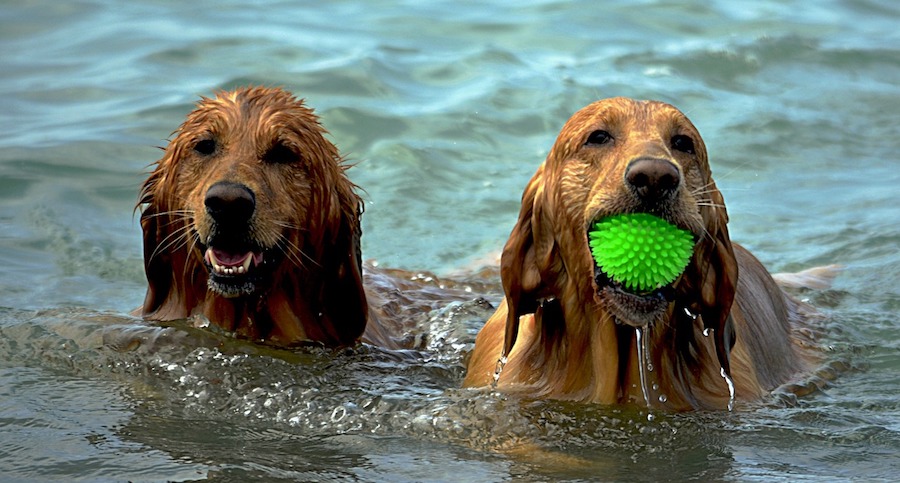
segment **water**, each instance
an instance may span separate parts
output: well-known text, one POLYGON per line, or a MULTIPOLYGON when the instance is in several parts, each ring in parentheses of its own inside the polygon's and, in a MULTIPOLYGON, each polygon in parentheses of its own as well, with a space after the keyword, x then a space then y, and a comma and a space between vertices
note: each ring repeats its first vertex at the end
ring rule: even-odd
POLYGON ((729 400, 726 408, 730 411, 733 410, 735 402, 735 389, 733 380, 730 375, 726 372, 724 367, 720 369, 720 375, 724 380, 727 386, 729 394, 729 400))
POLYGON ((635 342, 639 371, 639 375, 641 390, 645 404, 648 409, 652 407, 650 400, 647 384, 647 376, 645 372, 652 371, 652 366, 650 360, 650 352, 646 342, 649 337, 649 328, 645 327, 635 327, 635 342))
MULTIPOLYGON (((11 479, 159 480, 468 481, 532 480, 893 480, 900 465, 900 326, 900 283, 897 114, 900 110, 900 11, 893 1, 766 2, 424 2, 106 2, 5 2, 0 5, 0 274, 0 473, 11 479), (737 402, 735 410, 645 416, 645 410, 523 400, 484 391, 458 390, 475 333, 491 310, 476 302, 456 303, 421 316, 423 331, 436 333, 422 353, 396 354, 367 347, 334 353, 273 351, 176 327, 147 329, 126 314, 144 298, 140 233, 132 211, 145 170, 200 94, 251 83, 286 86, 315 106, 336 143, 357 165, 349 174, 365 190, 364 253, 384 265, 447 274, 497 253, 514 223, 522 190, 570 113, 599 97, 622 95, 671 101, 689 115, 705 137, 717 181, 729 207, 731 234, 777 272, 836 262, 846 267, 832 289, 799 294, 829 314, 831 354, 849 360, 853 369, 823 391, 793 402, 785 395, 757 408, 737 402)), ((496 283, 478 280, 483 296, 496 305, 496 283)))

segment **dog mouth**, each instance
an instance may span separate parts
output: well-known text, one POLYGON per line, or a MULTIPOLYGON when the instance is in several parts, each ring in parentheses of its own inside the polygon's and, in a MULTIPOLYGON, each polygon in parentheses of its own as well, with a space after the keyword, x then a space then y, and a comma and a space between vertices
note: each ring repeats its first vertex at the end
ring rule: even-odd
MULTIPOLYGON (((644 240, 638 241, 631 239, 611 245, 602 245, 592 246, 592 230, 597 222, 613 215, 598 215, 588 224, 585 236, 585 248, 593 266, 593 281, 595 290, 600 302, 613 316, 616 323, 639 328, 646 327, 664 319, 671 303, 675 298, 674 285, 679 277, 656 277, 659 265, 653 266, 648 260, 658 260, 661 242, 657 239, 653 242, 654 248, 650 250, 644 240), (623 266, 640 267, 644 274, 642 279, 633 272, 623 272, 623 266), (594 253, 594 249, 612 251, 604 253, 616 253, 619 258, 604 258, 601 254, 594 253), (611 265, 610 272, 605 271, 601 263, 601 258, 611 265), (652 282, 653 277, 665 280, 658 283, 652 282), (652 271, 654 275, 648 275, 648 268, 652 271), (617 260, 629 260, 625 262, 617 260)), ((655 215, 659 219, 671 223, 666 217, 655 215)))
POLYGON ((215 248, 210 246, 205 253, 204 258, 212 272, 219 276, 237 276, 248 275, 250 271, 263 263, 263 253, 251 251, 243 252, 233 252, 215 248))
POLYGON ((265 269, 271 256, 267 251, 257 248, 226 248, 214 246, 207 246, 204 251, 204 262, 209 274, 208 283, 209 290, 227 298, 232 298, 257 292, 265 278, 265 269))
POLYGON ((673 283, 647 291, 634 291, 609 277, 600 267, 594 264, 594 278, 597 294, 613 315, 616 323, 637 327, 646 327, 662 319, 667 311, 670 303, 674 297, 673 283))

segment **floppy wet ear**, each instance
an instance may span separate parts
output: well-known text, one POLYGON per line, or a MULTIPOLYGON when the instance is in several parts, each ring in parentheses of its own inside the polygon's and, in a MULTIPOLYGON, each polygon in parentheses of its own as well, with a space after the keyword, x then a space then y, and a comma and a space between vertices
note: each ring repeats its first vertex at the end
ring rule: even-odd
POLYGON ((714 329, 717 357, 722 368, 730 375, 729 352, 734 343, 734 334, 730 315, 735 296, 738 277, 738 265, 727 227, 728 217, 723 197, 711 180, 709 206, 704 206, 702 213, 706 226, 706 234, 696 247, 691 263, 685 273, 681 291, 684 297, 689 298, 687 308, 702 315, 705 328, 714 329))
POLYGON ((523 315, 535 312, 544 298, 550 296, 545 270, 547 261, 551 259, 555 244, 550 220, 545 215, 549 208, 545 192, 546 186, 543 175, 544 165, 542 165, 530 181, 523 194, 519 217, 504 248, 501 258, 501 276, 508 309, 503 350, 503 356, 509 355, 518 335, 519 318, 523 315))
POLYGON ((138 208, 143 206, 140 221, 143 237, 143 257, 146 277, 148 286, 141 312, 141 316, 153 319, 167 318, 162 312, 171 312, 171 307, 163 308, 173 290, 174 282, 172 253, 162 248, 169 235, 165 227, 172 228, 165 214, 166 209, 159 206, 159 201, 153 196, 153 188, 160 178, 160 174, 157 169, 144 183, 138 208))
POLYGON ((311 203, 311 223, 306 232, 307 254, 318 260, 315 278, 321 281, 313 303, 318 305, 320 323, 306 331, 322 331, 322 339, 334 340, 337 345, 350 346, 357 342, 365 330, 368 317, 368 306, 363 284, 361 245, 361 219, 364 208, 363 201, 355 191, 356 187, 347 177, 337 149, 323 138, 318 138, 324 157, 329 159, 312 165, 314 172, 311 176, 319 181, 314 188, 311 203))
POLYGON ((187 317, 187 301, 183 298, 194 296, 189 290, 180 290, 178 285, 191 277, 193 270, 186 265, 188 261, 186 251, 178 237, 187 235, 183 229, 184 217, 171 214, 168 197, 160 194, 167 172, 172 162, 173 153, 168 153, 158 163, 155 169, 144 182, 136 209, 142 210, 140 220, 143 238, 143 259, 148 286, 143 305, 139 312, 141 316, 156 320, 170 320, 187 317))
POLYGON ((323 314, 332 323, 322 329, 328 331, 333 330, 332 336, 342 345, 353 345, 361 336, 367 323, 368 309, 363 283, 361 247, 361 229, 360 220, 363 209, 362 201, 353 195, 357 202, 350 211, 342 213, 337 230, 327 241, 333 243, 332 247, 325 252, 323 267, 324 282, 321 291, 323 314))
POLYGON ((140 222, 143 234, 143 257, 146 277, 148 286, 143 305, 141 315, 151 318, 158 309, 165 299, 171 288, 172 283, 171 276, 171 265, 166 259, 168 255, 160 253, 157 257, 155 252, 161 241, 158 222, 158 215, 152 206, 147 206, 142 213, 140 222), (165 274, 167 265, 169 274, 165 274))

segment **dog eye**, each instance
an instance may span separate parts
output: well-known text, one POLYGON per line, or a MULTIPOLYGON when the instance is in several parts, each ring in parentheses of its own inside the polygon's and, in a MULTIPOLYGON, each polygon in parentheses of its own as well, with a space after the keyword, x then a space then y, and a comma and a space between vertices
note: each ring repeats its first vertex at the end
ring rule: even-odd
POLYGON ((677 135, 672 137, 671 142, 671 147, 675 150, 690 154, 695 154, 695 149, 693 141, 689 136, 683 135, 677 135))
POLYGON ((193 147, 194 151, 202 155, 206 156, 210 155, 214 153, 217 145, 215 140, 211 139, 205 139, 197 142, 193 147))
POLYGON ((287 146, 281 143, 278 143, 269 148, 262 158, 264 162, 272 164, 287 164, 296 162, 299 157, 287 146))
POLYGON ((609 132, 602 130, 596 130, 591 133, 584 145, 601 145, 607 143, 613 139, 609 132))

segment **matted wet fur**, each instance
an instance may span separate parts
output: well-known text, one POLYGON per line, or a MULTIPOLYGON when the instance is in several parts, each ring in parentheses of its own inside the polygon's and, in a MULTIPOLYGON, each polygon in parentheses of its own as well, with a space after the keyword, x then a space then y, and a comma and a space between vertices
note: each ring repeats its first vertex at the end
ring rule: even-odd
POLYGON ((712 177, 703 140, 691 122, 673 106, 658 102, 616 98, 598 101, 578 111, 567 121, 547 158, 525 188, 519 217, 501 256, 501 270, 505 301, 478 334, 464 386, 483 386, 493 383, 499 357, 506 360, 496 384, 499 389, 535 397, 578 400, 610 404, 634 401, 644 404, 635 332, 646 327, 649 369, 644 387, 651 405, 679 410, 695 408, 726 408, 731 398, 722 371, 731 376, 738 400, 757 400, 811 368, 816 356, 803 345, 804 326, 814 311, 784 293, 756 257, 729 239, 725 203, 712 177), (645 293, 635 293, 606 277, 595 264, 587 242, 591 224, 609 215, 640 212, 651 213, 693 233, 697 241, 692 259, 683 274, 670 285, 645 293))
POLYGON ((362 201, 345 172, 347 167, 313 112, 304 102, 283 89, 251 87, 218 93, 214 98, 203 98, 177 131, 142 187, 139 204, 144 241, 144 260, 148 286, 145 301, 137 313, 148 320, 161 321, 194 318, 241 337, 278 346, 291 346, 310 343, 332 347, 350 346, 363 339, 384 347, 396 346, 394 338, 410 311, 432 308, 448 301, 472 298, 449 289, 439 292, 423 283, 414 284, 372 269, 366 277, 374 291, 366 293, 360 249, 362 201), (407 306, 397 307, 401 291, 407 306))

